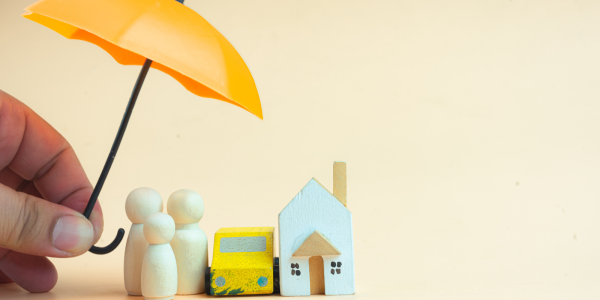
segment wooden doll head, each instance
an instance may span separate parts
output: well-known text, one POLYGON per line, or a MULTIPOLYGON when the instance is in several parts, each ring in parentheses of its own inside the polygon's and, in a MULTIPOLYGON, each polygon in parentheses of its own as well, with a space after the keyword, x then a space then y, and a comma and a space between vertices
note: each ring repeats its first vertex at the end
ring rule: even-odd
POLYGON ((145 239, 147 240, 149 244, 165 244, 170 242, 174 236, 175 232, 175 224, 172 217, 167 214, 160 212, 153 214, 149 216, 144 223, 143 230, 145 239))
POLYGON ((181 224, 198 223, 204 215, 204 205, 201 196, 193 190, 186 189, 182 189, 175 192, 169 197, 167 205, 167 210, 177 224, 181 224))
POLYGON ((129 194, 126 200, 126 213, 130 221, 135 224, 143 224, 148 216, 155 213, 163 211, 163 202, 159 193, 154 189, 145 187, 141 187, 134 190, 129 194))

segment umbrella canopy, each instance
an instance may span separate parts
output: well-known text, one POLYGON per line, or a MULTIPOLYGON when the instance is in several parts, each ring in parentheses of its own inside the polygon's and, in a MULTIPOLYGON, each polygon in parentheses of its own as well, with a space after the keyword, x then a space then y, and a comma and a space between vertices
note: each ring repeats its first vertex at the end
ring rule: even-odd
MULTIPOLYGON (((113 145, 83 215, 89 218, 115 158, 140 91, 148 71, 151 67, 169 74, 194 94, 228 102, 244 109, 262 119, 262 110, 257 90, 250 72, 241 57, 233 47, 220 33, 198 14, 183 5, 183 0, 40 0, 27 8, 24 17, 39 23, 70 39, 77 39, 87 41, 97 45, 105 50, 118 62, 125 65, 143 65, 135 85, 113 145)), ((96 254, 107 254, 114 250, 122 240, 125 232, 121 227, 113 241, 106 247, 93 246, 89 251, 96 254)))
POLYGON ((125 65, 143 65, 147 58, 153 61, 151 67, 162 71, 172 76, 191 92, 199 96, 222 100, 243 108, 262 119, 262 110, 257 90, 251 74, 241 57, 225 37, 195 11, 173 0, 111 0, 93 1, 71 0, 41 0, 26 8, 24 17, 46 26, 67 38, 82 40, 93 43, 107 51, 118 63, 125 65))

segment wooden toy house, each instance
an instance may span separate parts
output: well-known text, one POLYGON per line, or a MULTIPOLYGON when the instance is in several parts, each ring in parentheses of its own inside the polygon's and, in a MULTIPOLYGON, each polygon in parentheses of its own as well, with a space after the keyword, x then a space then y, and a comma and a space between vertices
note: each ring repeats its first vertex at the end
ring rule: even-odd
POLYGON ((332 194, 315 179, 311 179, 304 187, 279 214, 280 270, 280 290, 282 296, 307 296, 312 294, 343 295, 355 293, 354 282, 354 264, 352 214, 346 207, 346 165, 342 162, 335 162, 334 167, 334 194, 332 194))

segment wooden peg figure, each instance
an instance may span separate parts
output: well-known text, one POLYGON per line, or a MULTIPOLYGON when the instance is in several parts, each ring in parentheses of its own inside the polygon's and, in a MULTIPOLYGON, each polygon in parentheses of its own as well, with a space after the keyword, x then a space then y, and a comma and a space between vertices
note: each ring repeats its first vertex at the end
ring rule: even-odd
POLYGON ((197 294, 205 292, 205 270, 208 265, 208 241, 205 232, 200 228, 198 223, 201 219, 204 213, 204 206, 203 201, 200 195, 194 191, 187 189, 182 189, 175 192, 169 197, 167 205, 167 210, 169 214, 174 219, 176 226, 175 236, 170 243, 175 255, 177 262, 178 278, 177 295, 184 295, 197 294))
POLYGON ((147 218, 143 228, 144 236, 149 244, 143 260, 141 280, 142 282, 142 294, 146 300, 163 300, 172 299, 177 291, 177 263, 172 249, 169 243, 172 239, 175 233, 175 224, 172 218, 167 214, 159 212, 151 215, 147 218))
POLYGON ((133 190, 127 197, 125 207, 127 216, 132 223, 126 244, 124 262, 124 280, 125 288, 129 295, 142 295, 141 282, 141 272, 143 259, 148 245, 143 233, 143 224, 148 216, 154 213, 162 212, 163 208, 163 202, 159 193, 151 188, 144 187, 133 190))

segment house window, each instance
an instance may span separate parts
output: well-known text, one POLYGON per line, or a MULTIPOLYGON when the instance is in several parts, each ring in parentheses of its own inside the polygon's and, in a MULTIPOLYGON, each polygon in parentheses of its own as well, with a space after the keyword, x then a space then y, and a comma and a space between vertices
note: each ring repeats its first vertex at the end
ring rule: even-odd
POLYGON ((297 263, 292 263, 291 266, 292 269, 291 274, 292 275, 300 276, 301 275, 301 271, 299 269, 299 264, 297 263))
POLYGON ((331 264, 331 274, 333 275, 337 274, 341 274, 341 270, 342 262, 336 262, 332 261, 331 264))

